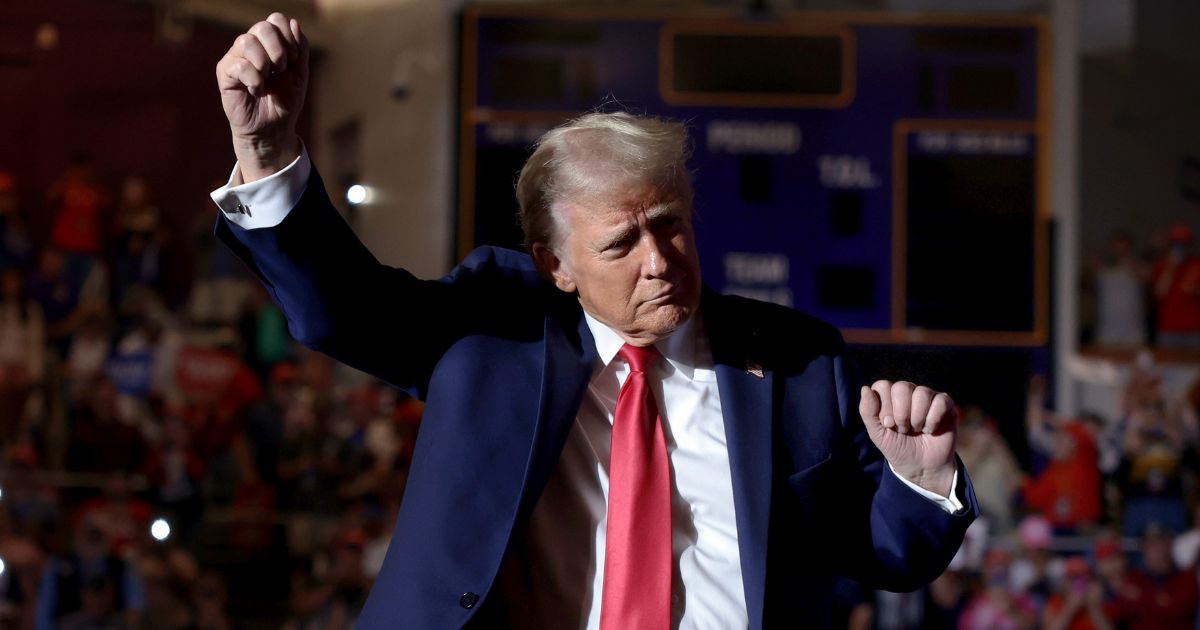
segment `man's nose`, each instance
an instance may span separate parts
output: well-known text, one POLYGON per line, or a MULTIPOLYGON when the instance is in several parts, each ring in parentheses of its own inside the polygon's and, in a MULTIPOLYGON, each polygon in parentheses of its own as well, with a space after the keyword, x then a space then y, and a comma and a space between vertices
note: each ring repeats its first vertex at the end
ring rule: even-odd
POLYGON ((642 258, 642 269, 644 276, 652 278, 663 278, 673 270, 674 264, 670 259, 671 245, 668 241, 650 233, 642 236, 641 240, 642 258))

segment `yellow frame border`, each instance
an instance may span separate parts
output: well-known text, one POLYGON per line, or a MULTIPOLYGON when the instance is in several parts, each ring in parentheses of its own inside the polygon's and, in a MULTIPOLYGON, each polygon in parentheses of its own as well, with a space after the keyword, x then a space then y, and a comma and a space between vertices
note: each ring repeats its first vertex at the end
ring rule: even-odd
MULTIPOLYGON (((1048 336, 1048 211, 1046 203, 1048 186, 1046 141, 1048 137, 1037 121, 901 119, 893 124, 892 213, 892 248, 891 337, 893 342, 965 345, 1037 346, 1046 344, 1048 336), (908 328, 906 318, 907 288, 907 140, 910 134, 923 131, 1020 133, 1035 137, 1034 254, 1034 328, 1031 332, 935 330, 908 328)), ((867 338, 871 331, 855 330, 867 338)))
POLYGON ((712 106, 721 107, 842 109, 853 103, 856 91, 857 68, 856 39, 852 30, 846 25, 836 26, 826 23, 732 23, 713 20, 676 20, 665 22, 659 34, 659 57, 658 88, 660 97, 668 104, 678 106, 712 106), (825 96, 760 93, 729 94, 695 91, 678 91, 673 86, 674 48, 671 43, 674 37, 681 34, 705 35, 798 36, 825 36, 838 37, 842 43, 841 89, 839 93, 825 96))

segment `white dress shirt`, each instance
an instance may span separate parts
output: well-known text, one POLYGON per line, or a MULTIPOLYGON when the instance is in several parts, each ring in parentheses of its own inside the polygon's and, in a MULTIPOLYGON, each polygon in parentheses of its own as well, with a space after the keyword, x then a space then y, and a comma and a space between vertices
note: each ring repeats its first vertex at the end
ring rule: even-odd
MULTIPOLYGON (((702 323, 695 317, 656 347, 664 358, 646 373, 661 414, 672 471, 672 519, 675 566, 672 602, 672 628, 744 628, 748 626, 736 527, 731 471, 716 376, 702 323)), ((526 551, 520 571, 510 571, 501 582, 506 600, 524 602, 509 617, 511 627, 599 629, 605 557, 610 442, 617 397, 629 373, 628 364, 617 355, 624 342, 613 330, 584 314, 596 344, 597 358, 590 383, 559 461, 531 517, 524 541, 526 551)))
MULTIPOLYGON (((655 345, 664 357, 648 375, 662 417, 672 471, 672 517, 675 566, 672 603, 673 628, 746 628, 748 624, 739 552, 731 471, 717 380, 702 317, 694 317, 672 335, 655 345)), ((534 510, 515 556, 496 583, 509 605, 509 621, 513 627, 598 629, 603 585, 610 438, 617 396, 630 370, 617 354, 624 342, 615 332, 585 313, 586 322, 596 343, 597 359, 589 386, 558 464, 534 510)), ((278 225, 303 194, 312 166, 305 148, 293 163, 273 176, 242 185, 236 164, 228 184, 211 195, 230 221, 247 230, 278 225)), ((951 513, 961 510, 955 475, 949 498, 929 492, 900 477, 909 488, 951 513)))
POLYGON ((210 193, 211 197, 229 221, 244 229, 252 229, 273 227, 281 223, 302 196, 312 169, 310 158, 306 148, 302 146, 301 154, 285 168, 265 178, 246 184, 242 183, 239 165, 235 163, 226 185, 210 193))

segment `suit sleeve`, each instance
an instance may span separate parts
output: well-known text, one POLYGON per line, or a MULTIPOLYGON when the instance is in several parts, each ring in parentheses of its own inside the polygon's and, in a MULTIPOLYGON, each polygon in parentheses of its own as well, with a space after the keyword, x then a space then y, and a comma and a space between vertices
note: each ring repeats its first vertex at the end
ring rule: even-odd
POLYGON ((953 514, 919 494, 894 474, 868 436, 857 406, 861 378, 852 361, 843 352, 834 358, 834 377, 843 432, 840 475, 846 480, 846 491, 839 510, 844 510, 846 519, 838 519, 830 534, 842 538, 841 547, 847 555, 846 572, 856 579, 891 591, 910 591, 927 584, 942 573, 959 548, 967 528, 980 511, 969 479, 960 459, 958 463, 958 498, 964 508, 953 514))
POLYGON ((518 335, 526 333, 515 309, 535 303, 540 284, 530 264, 519 265, 520 254, 485 248, 474 253, 442 280, 419 280, 405 270, 382 265, 359 240, 330 202, 320 176, 313 168, 300 200, 276 226, 243 229, 218 212, 215 235, 252 269, 287 318, 290 334, 305 346, 378 377, 423 399, 433 370, 441 356, 456 340, 473 333, 518 335))

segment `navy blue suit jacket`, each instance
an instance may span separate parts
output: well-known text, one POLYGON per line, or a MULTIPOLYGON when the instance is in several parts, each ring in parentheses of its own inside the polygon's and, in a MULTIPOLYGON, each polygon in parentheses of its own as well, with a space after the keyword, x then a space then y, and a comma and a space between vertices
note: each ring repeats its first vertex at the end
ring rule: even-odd
MULTIPOLYGON (((302 343, 408 391, 427 404, 395 532, 383 566, 359 620, 359 629, 488 627, 502 624, 506 603, 493 587, 561 453, 591 375, 596 349, 577 300, 543 281, 525 254, 494 248, 478 248, 445 278, 430 282, 378 263, 331 206, 315 170, 302 199, 280 226, 246 231, 218 218, 216 233, 256 273, 286 315, 292 334, 302 343)), ((965 473, 958 484, 964 511, 951 515, 898 481, 868 438, 857 410, 860 382, 836 328, 788 308, 704 291, 701 309, 710 339, 729 448, 743 580, 751 627, 824 627, 830 623, 832 576, 840 572, 880 588, 909 591, 941 574, 978 510, 965 473)))

